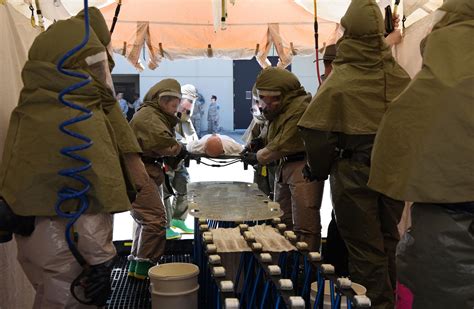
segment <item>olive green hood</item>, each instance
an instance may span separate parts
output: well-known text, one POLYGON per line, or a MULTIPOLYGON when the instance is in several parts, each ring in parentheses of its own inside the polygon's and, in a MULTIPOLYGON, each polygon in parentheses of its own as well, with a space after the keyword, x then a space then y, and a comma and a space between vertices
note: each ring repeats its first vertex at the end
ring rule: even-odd
POLYGON ((272 67, 264 69, 258 76, 255 85, 258 95, 282 95, 277 113, 283 112, 289 104, 293 102, 296 97, 302 96, 306 96, 307 94, 305 90, 301 85, 297 77, 292 73, 284 69, 272 67))
MULTIPOLYGON (((102 14, 98 8, 94 7, 89 7, 88 11, 89 13, 90 26, 94 31, 104 47, 106 47, 110 44, 111 40, 111 35, 105 20, 102 14)), ((115 63, 113 59, 113 54, 112 56, 107 48, 107 53, 110 70, 111 72, 114 67, 115 63)), ((84 23, 84 9, 75 16, 84 23)))
MULTIPOLYGON (((111 41, 111 36, 105 20, 102 14, 98 8, 94 7, 89 7, 88 10, 89 15, 90 25, 101 42, 103 46, 107 46, 111 41)), ((84 20, 84 9, 75 16, 83 22, 84 20)))
MULTIPOLYGON (((63 56, 70 50, 81 42, 85 34, 84 27, 84 21, 73 16, 71 19, 58 21, 52 25, 44 32, 37 36, 29 51, 28 58, 29 61, 36 61, 47 62, 56 65, 63 56)), ((83 68, 87 67, 86 59, 91 56, 96 55, 102 52, 105 52, 105 48, 91 27, 90 32, 90 37, 86 45, 70 57, 64 64, 64 68, 68 69, 83 68)))
MULTIPOLYGON (((66 120, 82 115, 79 111, 64 106, 58 99, 58 93, 83 79, 63 75, 57 71, 56 65, 64 54, 82 41, 84 34, 84 21, 74 17, 68 20, 59 21, 37 37, 30 48, 29 57, 22 71, 23 87, 18 104, 11 116, 2 162, 0 166, 0 196, 4 197, 15 213, 20 215, 55 216, 54 206, 57 200, 57 192, 66 186, 81 189, 79 182, 58 175, 59 170, 81 166, 80 162, 59 154, 62 147, 82 144, 82 142, 59 131, 58 126, 66 120)), ((126 191, 131 189, 127 171, 122 166, 122 154, 126 152, 140 152, 140 148, 130 128, 121 113, 112 91, 99 76, 109 75, 104 46, 92 29, 87 44, 65 62, 65 68, 91 76, 91 80, 89 84, 66 95, 65 99, 92 111, 92 117, 86 120, 69 126, 68 129, 90 138, 94 144, 88 149, 77 153, 91 160, 92 167, 81 174, 91 182, 91 189, 88 194, 90 204, 88 212, 92 213, 125 211, 131 207, 126 191)), ((76 210, 77 202, 68 201, 62 207, 64 211, 76 210)))
POLYGON ((318 91, 298 125, 305 128, 327 131, 342 132, 348 134, 375 134, 383 115, 391 101, 406 87, 410 80, 408 75, 395 61, 391 53, 389 46, 385 43, 383 35, 384 30, 383 19, 379 8, 374 0, 353 0, 341 22, 345 30, 343 37, 337 42, 337 54, 333 64, 332 72, 318 91))
POLYGON ((267 68, 262 71, 257 78, 256 85, 258 93, 264 95, 279 94, 281 97, 279 107, 274 118, 269 123, 267 139, 268 143, 266 146, 269 150, 282 152, 285 155, 304 151, 304 145, 297 129, 297 124, 307 107, 311 97, 301 85, 297 77, 292 73, 284 69, 276 68, 267 68))
POLYGON ((145 155, 150 156, 159 156, 157 152, 161 149, 167 148, 176 144, 175 133, 175 127, 179 120, 176 116, 165 113, 159 105, 159 98, 165 96, 173 96, 181 99, 181 86, 175 79, 164 79, 152 87, 147 93, 144 98, 144 103, 134 116, 130 124, 145 155))
POLYGON ((474 37, 474 2, 470 0, 447 0, 440 9, 446 13, 442 19, 436 24, 426 40, 421 71, 416 75, 410 85, 390 106, 382 122, 374 144, 369 186, 376 190, 396 199, 416 202, 433 203, 453 203, 474 201, 474 166, 473 161, 474 143, 474 58, 472 38, 474 37))
POLYGON ((181 87, 178 81, 174 79, 163 79, 152 87, 147 93, 144 98, 143 106, 154 106, 154 107, 158 106, 159 98, 165 96, 173 96, 181 99, 181 87))

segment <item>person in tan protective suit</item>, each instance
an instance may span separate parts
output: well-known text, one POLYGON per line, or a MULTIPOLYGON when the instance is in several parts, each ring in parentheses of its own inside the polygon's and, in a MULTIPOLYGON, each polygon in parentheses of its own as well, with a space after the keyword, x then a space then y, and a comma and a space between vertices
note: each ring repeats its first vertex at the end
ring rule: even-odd
POLYGON ((301 172, 305 164, 304 144, 298 133, 296 124, 306 109, 311 98, 301 85, 296 76, 287 70, 276 68, 266 68, 257 76, 256 87, 265 118, 269 121, 268 132, 266 136, 267 140, 265 147, 256 153, 248 152, 244 154, 243 161, 251 165, 260 164, 265 164, 275 161, 281 161, 276 171, 275 192, 275 201, 279 203, 284 213, 282 219, 289 229, 293 229, 302 241, 307 243, 311 251, 319 251, 321 239, 320 210, 324 183, 315 181, 306 182, 301 172))
POLYGON ((134 154, 139 158, 140 148, 115 99, 110 71, 113 66, 112 54, 107 51, 111 36, 99 9, 89 7, 90 23, 90 37, 86 45, 68 59, 64 64, 63 68, 90 76, 90 83, 66 96, 68 101, 93 111, 92 117, 67 128, 88 137, 95 143, 88 150, 74 152, 92 161, 91 168, 79 173, 90 181, 91 186, 87 194, 89 208, 73 225, 76 236, 73 242, 88 269, 82 267, 69 249, 64 236, 68 219, 56 216, 55 204, 63 211, 76 212, 79 204, 77 199, 63 199, 57 192, 64 192, 70 188, 81 189, 83 185, 76 180, 59 175, 57 171, 81 166, 79 162, 60 154, 60 148, 83 143, 60 132, 58 126, 64 121, 84 113, 65 107, 58 100, 58 94, 64 89, 80 81, 80 79, 64 75, 57 71, 56 65, 64 54, 80 43, 84 35, 84 11, 66 21, 58 21, 36 38, 30 49, 27 61, 22 72, 23 86, 18 105, 12 113, 0 171, 0 194, 15 215, 34 218, 34 229, 28 234, 16 235, 19 261, 36 291, 34 308, 91 308, 105 305, 110 289, 110 275, 116 253, 112 240, 112 214, 130 209, 129 197, 134 198, 134 189, 125 166, 126 156, 134 154), (71 283, 80 278, 84 294, 74 288, 83 303, 74 298, 70 291, 71 283), (96 275, 95 280, 89 275, 96 275))
POLYGON ((395 199, 415 202, 411 208, 412 224, 397 246, 397 308, 474 308, 474 141, 474 57, 472 39, 474 35, 474 2, 470 0, 447 0, 434 14, 436 19, 432 31, 421 43, 423 61, 421 70, 406 90, 390 104, 383 118, 375 140, 372 156, 372 165, 368 186, 395 199))
MULTIPOLYGON (((346 277, 349 275, 348 266, 348 254, 347 249, 337 227, 334 208, 331 213, 331 220, 328 226, 326 241, 326 245, 322 251, 324 262, 333 265, 335 268, 336 275, 346 277)), ((328 78, 332 70, 332 63, 336 57, 336 44, 326 46, 323 56, 324 70, 324 75, 321 76, 322 84, 328 78)))
POLYGON ((140 191, 135 202, 131 213, 137 225, 130 257, 129 274, 141 279, 147 277, 149 268, 155 264, 164 251, 166 235, 166 214, 162 200, 153 198, 153 203, 149 203, 149 199, 156 195, 160 195, 158 190, 164 182, 163 165, 163 157, 175 157, 179 160, 184 158, 187 152, 184 146, 177 142, 174 129, 178 121, 176 115, 181 97, 180 83, 173 79, 164 79, 152 87, 145 96, 143 105, 134 116, 130 124, 143 151, 142 157, 147 173, 156 184, 145 188, 147 192, 140 191))
POLYGON ((349 254, 349 271, 351 280, 365 286, 373 308, 394 308, 395 270, 395 250, 399 237, 397 227, 403 208, 403 204, 368 188, 367 183, 370 170, 370 157, 373 143, 380 121, 390 102, 394 98, 406 87, 410 80, 408 74, 396 63, 384 38, 383 16, 374 0, 353 0, 340 24, 345 28, 344 36, 337 42, 337 54, 333 64, 333 69, 304 114, 298 124, 300 128, 308 157, 308 165, 305 171, 310 179, 325 180, 330 174, 331 193, 338 229, 346 244, 349 254))

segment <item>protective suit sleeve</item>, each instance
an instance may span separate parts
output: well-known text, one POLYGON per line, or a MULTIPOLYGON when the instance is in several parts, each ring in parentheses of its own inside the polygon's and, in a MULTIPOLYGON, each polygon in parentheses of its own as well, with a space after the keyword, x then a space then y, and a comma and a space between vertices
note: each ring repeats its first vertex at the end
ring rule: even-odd
POLYGON ((304 151, 304 147, 301 138, 298 133, 297 124, 301 115, 295 114, 289 118, 284 120, 284 122, 277 120, 270 124, 268 134, 268 143, 265 147, 269 150, 283 153, 283 155, 287 155, 296 153, 304 151))
POLYGON ((151 152, 153 153, 148 155, 149 156, 156 156, 156 155, 164 157, 170 156, 171 157, 178 155, 181 149, 181 145, 177 142, 173 145, 168 147, 163 148, 155 149, 151 152))
POLYGON ((185 137, 186 141, 199 140, 199 136, 198 138, 196 131, 192 122, 190 121, 192 120, 188 120, 187 123, 188 128, 189 126, 189 136, 185 137))
POLYGON ((166 121, 166 117, 159 113, 156 113, 154 107, 144 105, 134 116, 130 124, 137 138, 138 142, 143 150, 143 155, 148 157, 175 156, 180 150, 180 146, 176 139, 174 130, 172 129, 175 124, 168 124, 166 121))
POLYGON ((283 152, 275 151, 271 150, 266 147, 257 152, 257 159, 260 164, 264 165, 274 161, 278 160, 284 156, 283 152))
POLYGON ((304 141, 308 164, 311 170, 311 176, 317 180, 322 181, 327 179, 332 165, 336 157, 336 153, 335 151, 338 140, 337 133, 328 132, 303 128, 301 128, 300 133, 304 141))

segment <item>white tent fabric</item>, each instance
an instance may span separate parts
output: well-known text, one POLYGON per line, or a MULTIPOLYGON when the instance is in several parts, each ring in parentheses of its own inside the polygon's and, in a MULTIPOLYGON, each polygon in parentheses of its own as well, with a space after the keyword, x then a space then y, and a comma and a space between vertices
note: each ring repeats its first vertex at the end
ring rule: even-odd
POLYGON ((417 21, 413 26, 406 28, 403 41, 394 48, 394 55, 398 62, 407 72, 412 79, 421 68, 422 60, 420 50, 420 42, 431 30, 435 21, 439 20, 438 18, 439 14, 430 14, 417 21))
MULTIPOLYGON (((55 20, 66 19, 73 15, 77 14, 81 10, 83 9, 83 0, 7 0, 15 9, 30 19, 31 13, 29 6, 32 5, 35 11, 37 10, 38 8, 36 4, 38 3, 43 16, 50 22, 55 20)), ((107 5, 111 4, 116 2, 113 0, 88 0, 89 6, 94 6, 100 8, 107 5)), ((36 12, 35 12, 35 17, 37 17, 36 12)))
MULTIPOLYGON (((411 77, 414 77, 421 68, 422 59, 419 50, 419 45, 421 41, 431 30, 433 24, 439 20, 439 16, 435 16, 434 11, 442 5, 443 0, 401 0, 399 12, 401 18, 405 17, 403 39, 402 43, 394 47, 394 56, 402 67, 408 72, 411 77)), ((339 22, 350 4, 350 0, 318 0, 318 15, 330 21, 339 22)), ((313 0, 294 0, 310 13, 314 12, 313 0)), ((391 4, 392 0, 376 0, 382 9, 387 5, 391 4)))
MULTIPOLYGON (((0 46, 0 67, 2 72, 0 86, 0 161, 3 153, 3 148, 11 112, 17 104, 19 94, 22 87, 21 74, 21 70, 26 60, 29 47, 39 32, 31 26, 30 21, 17 12, 10 4, 1 4, 0 0, 0 41, 3 42, 0 46)), ((1 276, 0 285, 0 308, 5 309, 32 308, 35 293, 31 285, 27 279, 16 258, 17 254, 16 242, 12 241, 5 244, 0 244, 0 272, 1 276)))
POLYGON ((403 2, 403 13, 406 18, 405 25, 404 38, 402 42, 394 48, 394 55, 398 62, 409 74, 413 78, 421 68, 422 59, 420 52, 420 42, 431 30, 435 23, 439 21, 443 13, 435 10, 442 5, 443 0, 411 0, 403 2))

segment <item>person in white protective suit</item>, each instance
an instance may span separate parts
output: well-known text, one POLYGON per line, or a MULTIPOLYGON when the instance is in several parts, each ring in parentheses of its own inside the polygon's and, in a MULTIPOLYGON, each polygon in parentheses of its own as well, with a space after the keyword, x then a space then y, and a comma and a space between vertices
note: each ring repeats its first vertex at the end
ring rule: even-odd
MULTIPOLYGON (((66 53, 81 42, 84 36, 85 12, 64 21, 58 21, 36 38, 29 51, 28 60, 22 70, 23 87, 18 105, 12 113, 0 171, 0 209, 10 209, 9 216, 21 221, 25 218, 33 218, 27 232, 16 233, 18 248, 18 259, 36 292, 34 308, 92 308, 105 305, 110 292, 110 276, 116 253, 112 240, 112 213, 128 210, 135 193, 126 165, 135 159, 140 160, 139 154, 141 150, 115 99, 110 71, 113 66, 112 54, 109 50, 110 34, 104 19, 97 8, 89 8, 90 26, 90 36, 86 44, 64 62, 63 68, 89 76, 90 82, 81 88, 72 91, 66 96, 66 100, 91 111, 93 116, 66 128, 92 139, 94 145, 84 151, 73 152, 91 161, 91 168, 79 173, 89 181, 91 186, 87 194, 88 208, 73 225, 69 247, 65 237, 68 218, 61 217, 67 214, 77 213, 79 206, 86 208, 85 200, 65 197, 74 190, 82 190, 83 184, 75 179, 58 175, 59 171, 83 166, 83 162, 59 154, 63 147, 80 145, 85 143, 60 131, 58 127, 62 122, 85 113, 68 108, 58 101, 59 92, 82 80, 65 75, 57 70, 56 65, 66 53)), ((6 216, 1 215, 0 229, 6 216)))
MULTIPOLYGON (((166 235, 167 239, 175 239, 181 237, 181 233, 186 234, 192 234, 194 230, 186 226, 185 221, 188 213, 187 196, 187 185, 190 181, 188 171, 183 162, 174 167, 174 162, 168 162, 171 164, 166 164, 166 175, 169 179, 170 186, 164 186, 164 198, 167 216, 168 225, 166 231, 166 235), (171 188, 174 192, 170 192, 171 188)), ((175 128, 177 140, 184 144, 199 140, 191 120, 193 113, 195 101, 198 97, 196 88, 190 84, 186 84, 181 87, 182 96, 180 105, 177 114, 179 121, 175 128)))

